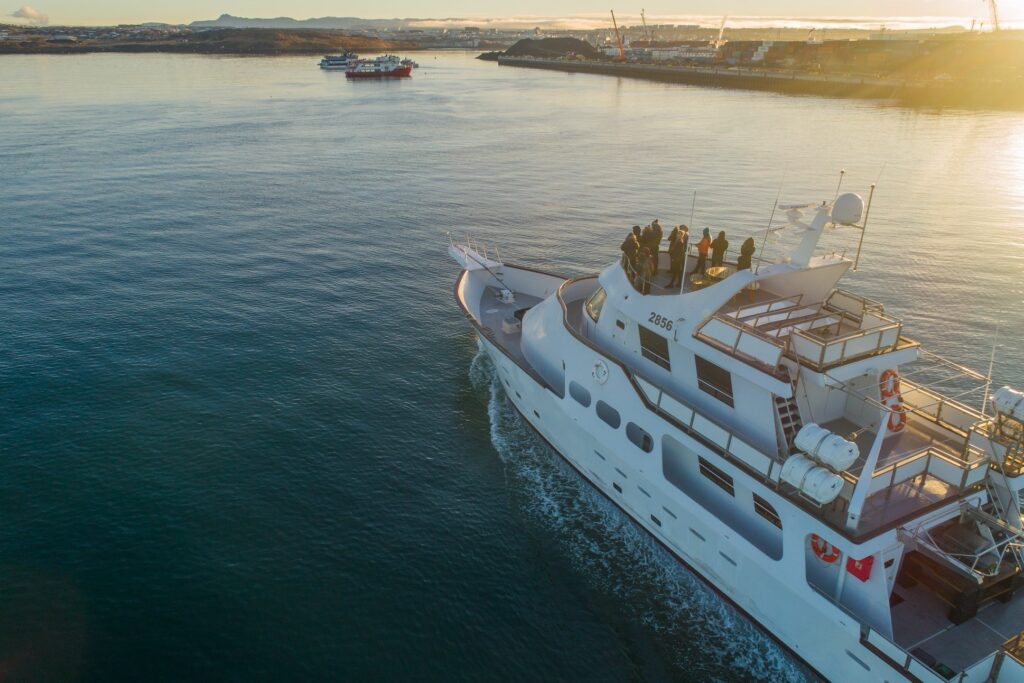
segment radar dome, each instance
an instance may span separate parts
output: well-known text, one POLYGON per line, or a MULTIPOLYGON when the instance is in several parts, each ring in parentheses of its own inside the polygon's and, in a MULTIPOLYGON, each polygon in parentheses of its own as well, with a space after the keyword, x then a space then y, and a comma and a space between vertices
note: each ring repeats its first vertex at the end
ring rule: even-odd
POLYGON ((844 193, 837 198, 834 203, 832 208, 831 215, 834 222, 845 225, 856 225, 861 219, 864 208, 864 200, 858 195, 854 193, 844 193))

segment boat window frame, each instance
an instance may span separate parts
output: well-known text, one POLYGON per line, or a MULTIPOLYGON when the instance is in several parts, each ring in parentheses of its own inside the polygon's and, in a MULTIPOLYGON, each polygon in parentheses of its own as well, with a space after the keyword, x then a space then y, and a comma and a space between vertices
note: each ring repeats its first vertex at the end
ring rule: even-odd
POLYGON ((621 425, 621 416, 618 410, 602 400, 598 399, 595 405, 595 411, 600 420, 613 429, 617 430, 621 425), (606 412, 610 410, 610 414, 614 416, 614 423, 609 419, 610 415, 605 415, 601 413, 606 412), (602 406, 607 410, 603 411, 602 406))
POLYGON ((728 370, 700 356, 695 354, 694 359, 698 388, 730 407, 734 407, 734 400, 732 376, 728 370))
POLYGON ((658 365, 671 373, 671 362, 669 356, 669 342, 668 338, 643 325, 637 324, 638 329, 641 353, 643 357, 658 365), (658 347, 663 345, 664 355, 660 353, 661 349, 652 347, 650 342, 654 342, 658 347))
POLYGON ((585 408, 589 408, 592 403, 592 397, 590 391, 585 388, 584 386, 573 380, 570 380, 568 389, 571 397, 579 404, 585 408), (585 397, 585 401, 581 399, 578 393, 585 397))
POLYGON ((720 488, 731 496, 735 497, 735 486, 733 477, 721 469, 711 463, 702 456, 698 456, 698 467, 700 474, 720 488))
POLYGON ((595 323, 599 322, 600 315, 607 300, 607 291, 602 287, 598 287, 598 289, 585 300, 584 307, 588 315, 595 323))

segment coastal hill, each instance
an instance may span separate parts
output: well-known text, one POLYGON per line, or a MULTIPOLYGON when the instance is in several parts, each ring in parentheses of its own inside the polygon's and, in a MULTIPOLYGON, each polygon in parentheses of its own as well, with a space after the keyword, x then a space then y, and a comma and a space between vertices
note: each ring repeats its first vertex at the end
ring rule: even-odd
POLYGON ((479 59, 490 61, 497 61, 499 57, 520 57, 559 58, 570 55, 576 55, 591 59, 598 59, 602 57, 602 53, 586 41, 573 38, 546 38, 542 39, 522 39, 517 42, 502 52, 491 52, 480 55, 479 59))
POLYGON ((415 48, 414 44, 401 41, 389 41, 363 35, 355 35, 339 31, 303 29, 263 29, 259 28, 237 29, 228 28, 208 30, 192 33, 184 33, 153 36, 145 33, 123 35, 115 39, 78 39, 72 42, 64 41, 57 42, 42 35, 29 35, 23 40, 11 40, 0 42, 0 54, 67 54, 93 52, 126 52, 130 53, 161 52, 209 54, 259 54, 270 55, 293 54, 323 54, 348 50, 358 52, 380 52, 415 48))
POLYGON ((228 14, 223 14, 215 20, 194 21, 188 25, 192 28, 256 28, 279 29, 320 29, 353 30, 375 29, 380 30, 399 30, 407 27, 415 19, 364 19, 356 17, 327 17, 299 20, 288 17, 266 18, 251 18, 239 17, 228 14))

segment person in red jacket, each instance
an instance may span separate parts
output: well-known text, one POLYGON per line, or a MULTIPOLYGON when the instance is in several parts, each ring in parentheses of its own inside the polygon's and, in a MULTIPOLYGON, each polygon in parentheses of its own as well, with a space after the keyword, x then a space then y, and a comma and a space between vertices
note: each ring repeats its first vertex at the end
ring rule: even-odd
POLYGON ((698 244, 698 262, 691 274, 699 272, 702 276, 706 276, 707 257, 712 245, 712 240, 710 236, 710 229, 705 227, 702 234, 702 238, 698 244))

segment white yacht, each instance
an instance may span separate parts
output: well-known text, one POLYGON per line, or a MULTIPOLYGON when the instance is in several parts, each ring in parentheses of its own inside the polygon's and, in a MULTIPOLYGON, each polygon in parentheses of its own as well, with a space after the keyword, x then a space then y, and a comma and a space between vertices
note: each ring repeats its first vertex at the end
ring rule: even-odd
POLYGON ((823 677, 835 681, 1024 681, 1024 591, 1020 591, 1024 550, 1020 502, 1024 479, 1024 395, 1006 387, 991 393, 991 379, 927 352, 881 304, 837 286, 854 261, 836 253, 819 254, 819 239, 828 227, 866 231, 864 200, 848 192, 831 202, 788 208, 789 223, 804 232, 798 247, 773 263, 755 257, 752 268, 740 270, 727 259, 721 269, 667 290, 667 256, 648 294, 636 286, 621 260, 594 276, 569 278, 509 263, 471 241, 450 243, 449 253, 463 268, 453 292, 513 405, 537 433, 581 475, 693 571, 823 677))

